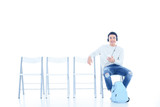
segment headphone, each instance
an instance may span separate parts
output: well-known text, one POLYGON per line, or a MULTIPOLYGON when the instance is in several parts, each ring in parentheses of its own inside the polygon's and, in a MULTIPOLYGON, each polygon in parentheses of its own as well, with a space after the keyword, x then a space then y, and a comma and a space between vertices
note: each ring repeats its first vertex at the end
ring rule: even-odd
POLYGON ((108 35, 107 41, 109 42, 109 36, 111 35, 115 35, 116 37, 116 41, 118 41, 118 35, 114 32, 110 32, 108 35))

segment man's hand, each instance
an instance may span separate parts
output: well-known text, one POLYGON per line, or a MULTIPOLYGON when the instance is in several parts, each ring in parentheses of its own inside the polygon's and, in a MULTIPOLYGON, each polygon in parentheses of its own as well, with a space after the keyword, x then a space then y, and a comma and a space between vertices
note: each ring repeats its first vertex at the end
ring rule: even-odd
POLYGON ((87 62, 90 66, 92 62, 91 56, 89 56, 87 62))
POLYGON ((107 60, 112 63, 116 62, 115 61, 115 58, 114 60, 113 56, 109 57, 108 56, 107 60))

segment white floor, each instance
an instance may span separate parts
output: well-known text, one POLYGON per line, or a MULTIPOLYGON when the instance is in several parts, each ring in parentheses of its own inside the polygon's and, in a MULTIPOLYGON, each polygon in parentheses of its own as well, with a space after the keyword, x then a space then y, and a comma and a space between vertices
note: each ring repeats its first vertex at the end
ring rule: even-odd
MULTIPOLYGON (((137 107, 141 106, 154 107, 158 107, 160 106, 160 102, 158 100, 158 95, 153 98, 146 93, 146 96, 136 95, 137 94, 128 96, 131 98, 131 99, 129 103, 119 104, 112 103, 109 98, 110 98, 110 93, 106 90, 105 89, 104 98, 101 98, 99 91, 97 94, 97 98, 94 98, 93 90, 78 90, 76 96, 76 98, 73 98, 71 93, 69 100, 66 96, 66 91, 62 90, 63 91, 58 91, 52 90, 47 100, 45 97, 45 95, 41 101, 40 96, 40 95, 38 90, 28 90, 26 91, 25 92, 25 96, 21 95, 21 99, 19 101, 17 97, 13 99, 13 96, 12 96, 8 98, 4 98, 3 102, 1 104, 5 103, 6 107, 14 106, 15 107, 137 107)), ((14 94, 15 95, 18 93, 14 94)))

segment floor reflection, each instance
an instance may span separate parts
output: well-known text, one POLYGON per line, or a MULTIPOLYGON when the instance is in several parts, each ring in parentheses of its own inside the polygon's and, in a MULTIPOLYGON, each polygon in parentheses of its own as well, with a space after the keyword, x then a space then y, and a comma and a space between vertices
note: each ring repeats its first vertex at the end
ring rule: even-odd
POLYGON ((128 103, 112 103, 109 99, 101 98, 92 98, 88 99, 84 98, 85 99, 80 98, 60 99, 52 98, 48 97, 47 99, 43 98, 44 99, 27 99, 26 101, 25 97, 24 97, 20 99, 19 102, 20 107, 36 107, 34 106, 41 107, 51 107, 55 106, 62 107, 128 107, 128 103))

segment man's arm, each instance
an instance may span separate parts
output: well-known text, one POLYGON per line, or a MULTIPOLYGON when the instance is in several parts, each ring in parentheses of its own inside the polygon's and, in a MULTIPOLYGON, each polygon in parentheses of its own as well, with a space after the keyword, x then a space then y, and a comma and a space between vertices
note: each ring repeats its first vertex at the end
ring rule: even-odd
POLYGON ((100 54, 103 47, 102 46, 99 48, 91 54, 89 56, 87 62, 90 66, 92 62, 92 58, 100 54))

